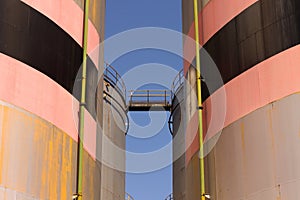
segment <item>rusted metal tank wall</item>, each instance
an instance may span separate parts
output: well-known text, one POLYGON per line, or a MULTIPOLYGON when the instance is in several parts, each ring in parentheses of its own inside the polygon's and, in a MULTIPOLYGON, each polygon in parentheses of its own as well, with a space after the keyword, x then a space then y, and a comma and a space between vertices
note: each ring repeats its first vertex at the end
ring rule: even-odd
MULTIPOLYGON (((104 0, 90 0, 89 13, 89 17, 91 21, 95 27, 99 34, 102 39, 104 38, 105 23, 105 13, 106 1, 104 0)), ((80 7, 83 11, 84 7, 84 0, 74 0, 80 7)))
MULTIPOLYGON (((299 48, 300 39, 298 26, 300 25, 299 14, 300 5, 298 1, 264 0, 231 1, 212 0, 205 2, 198 1, 201 8, 199 14, 201 43, 211 56, 216 64, 225 83, 224 87, 226 94, 226 105, 227 111, 223 127, 216 127, 217 131, 212 135, 216 135, 222 131, 217 143, 205 158, 205 171, 206 193, 211 195, 211 199, 217 200, 246 199, 256 200, 267 199, 298 199, 299 175, 298 171, 300 142, 299 137, 300 124, 298 110, 300 105, 299 101, 300 81, 293 75, 299 73, 299 48)), ((175 183, 181 178, 182 174, 174 173, 173 191, 175 195, 185 191, 185 198, 178 198, 191 200, 200 199, 199 158, 198 159, 199 144, 197 135, 188 148, 185 155, 185 184, 175 183)), ((183 7, 183 32, 194 38, 193 1, 182 1, 183 7)), ((204 131, 209 125, 211 113, 210 96, 218 98, 219 92, 216 87, 210 95, 205 87, 202 94, 204 103, 204 131)), ((194 91, 195 77, 189 63, 185 63, 184 70, 186 77, 194 91)), ((197 105, 192 99, 187 99, 185 105, 187 111, 195 109, 197 105)), ((186 112, 187 127, 192 124, 194 112, 186 112)), ((189 48, 195 48, 190 43, 184 42, 184 51, 193 54, 189 48)), ((191 138, 188 127, 185 131, 186 145, 191 138)), ((174 162, 174 169, 180 164, 174 162)), ((202 69, 206 67, 202 62, 202 69)))
POLYGON ((107 138, 107 140, 103 139, 102 150, 102 155, 104 162, 102 165, 102 172, 101 199, 110 200, 123 200, 125 196, 125 136, 127 119, 126 114, 125 93, 120 93, 116 85, 107 84, 107 81, 104 88, 105 100, 103 106, 103 113, 104 111, 103 120, 103 137, 107 138))
MULTIPOLYGON (((35 199, 72 199, 72 195, 76 192, 77 172, 78 123, 79 90, 72 94, 76 76, 81 65, 82 59, 83 9, 83 1, 63 0, 2 0, 0 4, 0 141, 0 199, 18 199, 22 200, 35 199)), ((83 199, 110 199, 105 197, 101 198, 103 189, 112 184, 107 181, 108 177, 113 179, 114 196, 124 197, 124 174, 113 171, 107 172, 101 162, 103 142, 102 137, 103 132, 115 138, 113 140, 124 146, 125 140, 124 129, 118 129, 113 121, 108 121, 108 115, 103 116, 103 77, 100 77, 97 94, 93 90, 87 89, 87 102, 85 116, 85 128, 83 166, 83 199), (103 124, 110 124, 111 128, 107 128, 103 131, 103 124), (95 110, 95 98, 97 102, 97 114, 95 110)), ((92 53, 92 50, 104 39, 104 24, 105 0, 92 0, 90 6, 90 14, 88 44, 88 53, 92 53)), ((98 81, 98 71, 102 71, 103 55, 103 49, 99 50, 99 63, 94 63, 89 59, 87 86, 96 85, 98 81)), ((124 110, 125 105, 121 104, 124 110)), ((117 100, 123 102, 121 98, 117 100)))
POLYGON ((299 156, 300 142, 299 132, 300 128, 299 112, 295 112, 300 108, 299 102, 300 98, 299 92, 271 103, 257 110, 233 123, 224 129, 218 142, 214 149, 208 157, 214 157, 215 162, 216 180, 211 180, 216 183, 216 189, 217 193, 212 193, 213 199, 249 199, 253 200, 268 199, 299 199, 300 193, 298 189, 300 185, 300 174, 298 169, 300 164, 299 156))
MULTIPOLYGON (((29 199, 72 199, 72 195, 76 193, 77 159, 77 143, 66 133, 47 121, 27 111, 4 102, 0 102, 0 121, 1 127, 0 136, 1 140, 0 163, 0 198, 9 200, 14 199, 26 200, 29 199)), ((83 168, 85 176, 83 182, 83 196, 88 199, 99 199, 101 194, 94 191, 99 191, 100 178, 100 168, 92 157, 85 151, 84 156, 83 168)))
POLYGON ((176 199, 180 200, 185 199, 186 194, 185 193, 185 140, 184 127, 185 113, 185 106, 184 89, 185 91, 184 85, 180 85, 182 86, 176 91, 172 104, 172 116, 173 116, 172 120, 173 141, 172 145, 173 145, 173 181, 173 188, 176 188, 176 190, 173 190, 173 198, 176 199))

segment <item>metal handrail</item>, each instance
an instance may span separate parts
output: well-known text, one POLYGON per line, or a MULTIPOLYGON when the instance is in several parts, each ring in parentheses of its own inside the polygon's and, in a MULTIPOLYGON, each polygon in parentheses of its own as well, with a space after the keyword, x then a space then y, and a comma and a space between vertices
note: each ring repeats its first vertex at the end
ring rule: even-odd
POLYGON ((175 77, 172 83, 171 87, 172 95, 172 100, 173 98, 173 97, 181 86, 184 84, 185 77, 184 76, 183 70, 184 69, 180 70, 178 74, 175 77))
POLYGON ((125 83, 122 78, 121 76, 113 66, 105 62, 106 67, 104 71, 104 75, 105 79, 117 89, 123 97, 126 103, 126 88, 125 83))
POLYGON ((173 195, 174 194, 172 194, 168 195, 165 199, 166 200, 174 200, 173 195))
POLYGON ((162 102, 166 105, 170 103, 171 101, 171 91, 169 90, 130 90, 129 93, 129 105, 131 105, 135 102, 137 102, 138 101, 134 99, 139 99, 141 103, 142 102, 146 104, 156 103, 157 101, 162 102))
POLYGON ((149 91, 156 92, 160 93, 158 92, 170 91, 168 90, 164 90, 160 89, 162 90, 156 89, 148 89, 150 90, 144 89, 146 90, 129 90, 129 92, 144 92, 149 91))
POLYGON ((125 193, 125 200, 134 200, 134 198, 130 195, 127 193, 125 193))

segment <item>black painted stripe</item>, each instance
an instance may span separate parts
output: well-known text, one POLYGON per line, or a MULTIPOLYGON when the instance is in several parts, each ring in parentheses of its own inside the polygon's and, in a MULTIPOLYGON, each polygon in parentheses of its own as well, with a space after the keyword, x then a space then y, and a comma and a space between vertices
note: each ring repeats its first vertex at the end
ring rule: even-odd
MULTIPOLYGON (((300 0, 260 0, 245 10, 229 22, 220 30, 204 45, 204 49, 208 52, 213 60, 216 64, 222 76, 224 83, 226 83, 250 68, 263 61, 279 53, 300 43, 300 0)), ((209 96, 208 91, 204 84, 203 97, 204 101, 209 96)), ((205 58, 202 59, 201 68, 209 67, 205 58)), ((217 90, 220 86, 215 86, 213 91, 217 90)), ((201 52, 202 57, 203 57, 203 52, 201 52)))
MULTIPOLYGON (((0 52, 16 59, 32 67, 46 75, 55 81, 72 94, 72 91, 76 76, 82 62, 82 48, 75 40, 56 24, 48 18, 34 9, 18 0, 0 0, 0 52)), ((88 76, 88 85, 91 85, 97 81, 97 70, 89 59, 88 76)), ((87 105, 89 111, 94 110, 95 94, 88 90, 87 105)), ((80 93, 78 93, 74 96, 79 99, 80 93)), ((92 116, 96 116, 94 112, 92 116)))

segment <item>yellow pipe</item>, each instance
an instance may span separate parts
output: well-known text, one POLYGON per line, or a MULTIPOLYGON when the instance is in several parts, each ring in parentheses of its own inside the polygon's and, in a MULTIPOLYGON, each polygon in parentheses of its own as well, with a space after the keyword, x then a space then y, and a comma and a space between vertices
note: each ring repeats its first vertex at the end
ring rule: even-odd
POLYGON ((200 48, 199 31, 198 10, 198 4, 197 0, 194 0, 194 10, 195 30, 196 50, 196 71, 197 91, 198 111, 198 115, 199 123, 198 121, 199 139, 199 147, 200 167, 200 188, 201 200, 205 200, 205 185, 204 164, 203 143, 203 136, 202 115, 202 106, 201 85, 201 78, 200 57, 200 48))
POLYGON ((82 200, 83 198, 82 189, 82 185, 83 169, 82 171, 83 165, 83 148, 84 128, 84 116, 86 100, 86 89, 87 59, 87 49, 88 29, 89 9, 89 0, 85 0, 84 11, 84 17, 83 44, 83 53, 82 74, 82 81, 81 96, 80 105, 79 116, 80 114, 79 121, 79 138, 78 143, 79 141, 78 160, 78 171, 77 190, 78 200, 82 200))

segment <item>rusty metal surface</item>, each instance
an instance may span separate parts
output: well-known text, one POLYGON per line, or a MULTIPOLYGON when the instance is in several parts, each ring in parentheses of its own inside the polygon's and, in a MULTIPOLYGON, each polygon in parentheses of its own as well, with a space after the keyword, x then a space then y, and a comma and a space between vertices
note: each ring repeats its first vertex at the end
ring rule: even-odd
MULTIPOLYGON (((104 38, 104 31, 105 13, 105 4, 106 6, 105 0, 90 0, 90 4, 89 8, 90 12, 89 17, 95 26, 99 34, 102 39, 104 38)), ((79 8, 84 9, 84 0, 73 0, 81 7, 79 8)))
MULTIPOLYGON (((76 139, 70 137, 75 131, 70 131, 64 132, 51 123, 46 118, 42 119, 41 114, 57 113, 56 122, 64 127, 69 126, 74 121, 68 120, 74 118, 63 118, 67 113, 72 115, 72 112, 67 112, 63 109, 57 112, 55 106, 51 108, 53 98, 49 98, 49 88, 40 87, 43 91, 47 91, 49 101, 41 101, 48 106, 37 109, 36 115, 15 106, 10 105, 15 103, 16 97, 20 95, 20 88, 6 90, 13 94, 13 98, 8 100, 11 104, 7 103, 0 105, 0 200, 26 200, 47 199, 51 200, 62 199, 71 199, 76 190, 77 152, 77 144, 76 139)), ((80 8, 71 0, 41 2, 34 0, 27 0, 28 5, 35 5, 36 11, 26 5, 27 10, 31 10, 30 14, 40 19, 44 19, 48 23, 42 23, 41 27, 48 26, 63 29, 71 36, 66 38, 74 37, 77 43, 81 44, 81 32, 77 25, 82 23, 82 20, 78 20, 80 8), (67 11, 73 10, 75 12, 73 20, 64 18, 68 12, 64 12, 60 9, 67 11), (71 5, 67 9, 65 5, 71 5), (79 9, 73 9, 73 5, 79 9), (74 26, 74 20, 78 24, 74 26)), ((96 156, 90 154, 85 151, 83 157, 83 199, 94 200, 99 200, 101 196, 101 174, 102 166, 100 162, 94 159, 101 157, 102 153, 101 135, 102 130, 98 128, 96 138, 93 143, 92 148, 96 143, 96 156)), ((90 36, 89 47, 94 46, 99 33, 101 40, 104 40, 104 29, 105 1, 99 0, 91 0, 90 11, 90 18, 98 32, 90 25, 90 36)), ((98 93, 97 97, 99 101, 97 106, 98 114, 97 118, 100 126, 103 124, 103 105, 102 81, 98 93)), ((28 95, 22 96, 22 102, 40 102, 36 96, 28 95)), ((2 22, 6 18, 16 19, 16 16, 8 14, 3 17, 2 22)), ((36 82, 37 79, 31 79, 30 84, 41 86, 40 82, 36 82)), ((99 60, 103 62, 103 49, 100 49, 99 60)), ((64 104, 64 108, 72 107, 70 100, 69 104, 64 104)), ((86 127, 90 129, 91 124, 88 118, 88 122, 86 127)), ((31 91, 32 87, 27 88, 24 86, 25 91, 31 91)), ((120 176, 121 183, 125 181, 124 177, 120 176)), ((80 6, 83 1, 75 0, 80 6)), ((26 6, 18 1, 12 1, 18 4, 26 6)), ((35 25, 39 25, 40 20, 36 20, 35 25)), ((20 68, 17 68, 17 74, 20 74, 20 68)), ((114 184, 116 188, 121 187, 117 184, 114 184)), ((12 85, 18 85, 16 80, 12 85)), ((6 93, 1 93, 1 99, 6 93)), ((57 92, 55 93, 62 96, 62 93, 57 92)), ((33 55, 27 52, 29 57, 33 55)), ((66 97, 62 102, 66 103, 66 97)), ((90 143, 85 146, 91 147, 90 143)), ((91 136, 95 135, 94 130, 91 136)), ((92 73, 93 78, 96 73, 92 73)), ((55 80, 57 78, 49 76, 55 80)), ((94 99, 93 95, 88 95, 94 99)), ((115 177, 118 175, 111 174, 115 177)))
MULTIPOLYGON (((8 104, 4 105, 0 105, 0 178, 0 199, 18 199, 22 200, 45 199, 71 199, 73 192, 75 194, 77 150, 77 144, 72 138, 52 124, 26 111, 8 104)), ((98 199, 113 200, 124 199, 125 191, 125 173, 95 161, 92 157, 85 152, 83 170, 84 174, 83 185, 83 195, 85 199, 98 199)), ((104 118, 100 114, 98 119, 104 124, 104 130, 99 129, 97 133, 104 133, 113 143, 122 148, 125 149, 124 118, 125 113, 120 114, 112 105, 104 102, 104 118)), ((103 143, 99 143, 102 137, 97 134, 97 158, 101 157, 104 153, 110 155, 113 160, 124 164, 121 167, 125 168, 125 154, 117 155, 112 152, 106 152, 103 143)), ((115 98, 120 102, 123 102, 120 96, 115 98)), ((121 104, 124 108, 126 104, 121 104)), ((110 93, 114 92, 111 88, 110 93)))
MULTIPOLYGON (((68 135, 50 123, 26 111, 8 104, 4 105, 0 105, 0 186, 0 197, 5 197, 7 199, 15 199, 26 200, 31 198, 36 199, 71 199, 72 195, 75 191, 77 159, 77 143, 68 135)), ((84 156, 84 166, 83 195, 88 199, 100 199, 100 168, 96 162, 85 151, 84 156)))
POLYGON ((171 102, 172 92, 169 90, 161 90, 154 89, 150 90, 129 90, 128 109, 130 111, 150 111, 148 110, 155 111, 170 111, 171 107, 171 102))
POLYGON ((300 166, 300 113, 296 111, 300 109, 300 94, 297 93, 270 104, 252 113, 241 119, 224 129, 220 139, 215 148, 215 164, 217 184, 216 186, 217 194, 217 199, 249 199, 253 200, 264 199, 300 199, 300 193, 299 189, 300 183, 300 171, 298 170, 300 166))
MULTIPOLYGON (((259 91, 252 88, 250 83, 254 84, 251 76, 247 85, 250 89, 240 90, 242 86, 235 87, 236 95, 231 95, 229 101, 232 107, 228 106, 228 114, 234 113, 236 116, 236 110, 242 110, 241 104, 251 109, 226 125, 215 147, 205 159, 205 173, 206 191, 211 195, 212 199, 223 200, 236 199, 251 200, 270 199, 274 200, 291 199, 299 199, 300 174, 298 169, 300 161, 300 115, 298 111, 300 106, 300 94, 292 94, 299 91, 299 84, 292 81, 294 76, 286 72, 295 70, 290 66, 298 66, 298 56, 291 56, 289 48, 298 43, 294 38, 298 35, 291 33, 296 29, 284 27, 297 23, 282 23, 283 21, 288 22, 298 18, 286 16, 298 15, 297 8, 300 4, 293 0, 285 1, 278 0, 244 1, 221 2, 211 0, 203 10, 203 17, 200 22, 203 27, 203 43, 207 42, 205 47, 212 47, 210 52, 219 68, 225 63, 225 68, 220 70, 228 80, 238 76, 242 76, 241 72, 268 58, 282 51, 280 55, 287 54, 290 59, 282 59, 282 62, 288 62, 282 70, 278 68, 279 60, 273 62, 265 73, 266 81, 258 85, 259 91), (261 47, 262 43, 268 47, 263 49, 265 53, 261 55, 257 52, 251 56, 251 51, 261 51, 261 48, 253 48, 249 45, 245 45, 239 48, 230 48, 234 50, 229 52, 225 48, 237 44, 225 35, 231 32, 239 34, 243 42, 248 44, 252 38, 243 36, 253 34, 253 30, 263 26, 258 30, 263 30, 268 37, 264 37, 265 42, 261 42, 257 31, 254 31, 254 46, 261 47), (235 70, 227 63, 232 57, 226 56, 225 52, 233 54, 240 49, 247 54, 236 55, 242 59, 232 59, 232 63, 240 60, 240 64, 233 64, 241 70, 240 74, 227 78, 235 70), (285 95, 278 95, 276 99, 266 98, 264 104, 252 106, 258 100, 270 94, 278 94, 285 90, 285 95), (245 98, 252 90, 259 93, 251 98, 245 98), (274 37, 283 39, 284 41, 271 39, 274 37), (215 51, 224 52, 220 54, 213 55, 215 51), (296 89, 292 92, 287 91, 292 87, 296 89), (287 80, 282 81, 282 77, 288 77, 287 80), (218 37, 216 44, 212 41, 218 37), (215 12, 219 9, 225 12, 215 12), (222 42, 229 43, 222 46, 222 42), (223 48, 216 48, 217 44, 223 48), (280 75, 275 77, 275 72, 280 75), (262 87, 267 89, 262 92, 262 87), (232 23, 235 19, 238 23, 232 23), (265 20, 254 20, 261 18, 265 20)), ((185 163, 185 185, 174 182, 182 176, 178 173, 174 173, 173 191, 175 195, 179 191, 185 191, 187 199, 199 199, 199 161, 197 153, 198 143, 194 140, 193 152, 187 151, 185 163)), ((193 37, 194 33, 193 26, 192 1, 183 1, 183 31, 193 37)), ((186 116, 185 121, 190 121, 195 104, 191 98, 187 98, 186 107, 186 116)), ((191 84, 195 82, 193 72, 189 71, 186 77, 191 84)), ((189 44, 185 44, 185 52, 192 48, 189 44)), ((264 81, 260 73, 257 80, 264 81)), ((279 58, 279 53, 275 58, 279 58)), ((245 76, 240 79, 245 80, 245 76)), ((237 37, 233 37, 235 41, 237 37)))
POLYGON ((172 117, 173 125, 173 143, 172 141, 173 149, 173 161, 174 159, 173 166, 173 198, 177 200, 185 200, 186 193, 185 188, 185 153, 182 154, 182 152, 185 152, 185 139, 184 126, 181 125, 182 120, 185 120, 185 108, 184 103, 185 105, 184 96, 184 87, 182 87, 178 89, 172 104, 172 111, 173 119, 172 117))
POLYGON ((103 102, 103 134, 102 138, 107 138, 108 141, 102 139, 102 157, 104 160, 101 167, 101 200, 124 200, 125 194, 125 172, 121 170, 125 170, 125 144, 126 118, 126 107, 124 97, 121 93, 117 91, 113 85, 104 86, 105 99, 103 102), (124 151, 116 151, 117 147, 118 148, 124 151))
MULTIPOLYGON (((300 94, 297 93, 267 105, 247 115, 224 129, 220 138, 215 147, 206 158, 206 181, 208 185, 206 189, 213 199, 222 200, 242 199, 249 200, 257 200, 268 199, 281 200, 300 199, 300 174, 299 170, 300 164, 300 113, 296 111, 300 109, 300 94)), ((186 172, 186 187, 187 199, 195 199, 199 189, 193 187, 197 184, 198 163, 197 154, 195 154, 187 165, 186 172)))
MULTIPOLYGON (((300 193, 298 189, 300 185, 300 174, 299 170, 300 164, 300 113, 296 111, 300 110, 300 92, 292 95, 282 98, 246 115, 223 129, 221 136, 216 145, 205 159, 205 171, 206 189, 207 193, 211 195, 212 199, 221 200, 243 199, 250 200, 272 199, 277 200, 300 199, 300 193)), ((196 152, 188 162, 180 159, 175 161, 173 165, 173 191, 175 199, 199 199, 199 161, 198 154, 196 152)), ((194 104, 191 99, 186 98, 185 109, 186 117, 183 117, 179 112, 175 113, 174 120, 176 125, 183 120, 187 120, 192 113, 191 108, 194 104)), ((173 142, 173 153, 180 147, 179 143, 173 142)), ((174 125, 174 134, 182 134, 180 130, 174 125)), ((177 96, 182 95, 183 91, 180 91, 177 96)))

